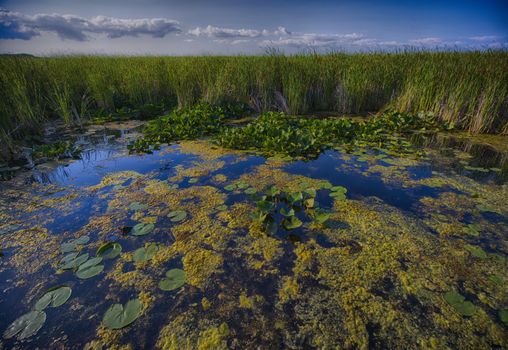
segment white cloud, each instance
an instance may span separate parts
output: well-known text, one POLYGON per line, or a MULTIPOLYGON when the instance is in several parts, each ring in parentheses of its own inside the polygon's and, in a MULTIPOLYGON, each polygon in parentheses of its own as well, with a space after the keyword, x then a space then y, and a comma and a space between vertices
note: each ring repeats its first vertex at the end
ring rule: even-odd
POLYGON ((172 33, 181 33, 178 21, 162 18, 124 19, 101 16, 97 16, 90 19, 87 19, 73 15, 47 14, 38 14, 31 16, 26 15, 16 12, 12 12, 4 9, 0 9, 0 29, 9 34, 4 36, 4 38, 11 39, 21 39, 28 40, 33 37, 41 35, 41 32, 51 32, 56 34, 62 39, 81 41, 89 40, 89 33, 104 34, 110 38, 116 38, 128 36, 148 35, 156 38, 160 38, 172 33))
POLYGON ((417 39, 409 40, 409 44, 420 45, 439 45, 443 44, 443 40, 439 38, 435 37, 428 37, 426 38, 421 38, 417 39))
POLYGON ((264 32, 262 31, 251 29, 237 29, 225 28, 208 25, 206 28, 198 27, 188 31, 189 34, 195 36, 203 36, 217 38, 256 38, 264 35, 264 32))

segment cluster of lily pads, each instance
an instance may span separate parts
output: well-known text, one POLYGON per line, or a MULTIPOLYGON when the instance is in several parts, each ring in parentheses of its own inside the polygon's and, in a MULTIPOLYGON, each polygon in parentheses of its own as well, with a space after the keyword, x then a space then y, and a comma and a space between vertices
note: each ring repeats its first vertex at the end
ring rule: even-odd
POLYGON ((304 212, 307 218, 311 220, 314 224, 323 225, 330 218, 330 214, 318 207, 316 202, 317 190, 324 189, 329 190, 329 196, 336 200, 342 200, 346 199, 347 188, 340 186, 334 186, 328 182, 324 182, 317 188, 308 183, 302 183, 302 191, 291 192, 282 190, 274 186, 269 187, 262 193, 258 193, 256 189, 250 186, 245 182, 241 181, 223 187, 228 191, 242 191, 256 199, 256 209, 252 215, 252 219, 264 229, 266 233, 276 234, 280 226, 289 231, 303 226, 302 218, 298 217, 297 213, 304 212))
POLYGON ((3 336, 6 340, 16 336, 19 341, 30 337, 36 334, 41 329, 45 322, 47 317, 44 310, 49 307, 55 308, 64 304, 70 297, 72 293, 72 288, 62 285, 50 288, 45 293, 36 303, 31 311, 21 316, 11 323, 9 327, 5 331, 3 336))

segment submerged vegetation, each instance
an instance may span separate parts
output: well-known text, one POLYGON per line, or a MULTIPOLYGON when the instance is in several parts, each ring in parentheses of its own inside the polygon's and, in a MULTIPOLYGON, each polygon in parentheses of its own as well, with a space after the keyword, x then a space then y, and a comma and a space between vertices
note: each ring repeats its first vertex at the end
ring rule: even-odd
POLYGON ((338 114, 354 114, 379 111, 389 108, 402 112, 416 113, 420 111, 431 112, 443 121, 474 133, 507 133, 508 53, 501 51, 482 52, 420 52, 356 54, 334 53, 323 55, 284 55, 217 57, 89 57, 85 56, 45 58, 4 56, 0 58, 0 137, 5 141, 21 138, 29 133, 41 132, 41 122, 56 118, 68 124, 81 125, 89 120, 99 123, 109 120, 152 117, 175 108, 191 107, 198 103, 217 105, 236 103, 247 105, 256 112, 275 111, 298 114, 326 111, 338 114))

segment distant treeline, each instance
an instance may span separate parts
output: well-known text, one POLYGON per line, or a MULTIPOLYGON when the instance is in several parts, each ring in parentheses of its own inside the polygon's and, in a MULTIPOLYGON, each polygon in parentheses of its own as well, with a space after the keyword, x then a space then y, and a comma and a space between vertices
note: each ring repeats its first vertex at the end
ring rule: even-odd
POLYGON ((508 51, 489 51, 485 52, 419 52, 351 54, 342 53, 293 55, 172 57, 117 57, 83 56, 40 58, 25 56, 0 56, 0 138, 12 139, 39 129, 42 121, 57 117, 68 123, 80 122, 92 116, 113 112, 126 107, 134 108, 149 104, 163 105, 168 108, 190 106, 199 102, 218 104, 233 102, 246 104, 256 111, 284 111, 295 115, 327 110, 339 114, 355 114, 389 109, 408 112, 432 112, 447 122, 454 122, 456 127, 475 133, 508 133, 508 51))

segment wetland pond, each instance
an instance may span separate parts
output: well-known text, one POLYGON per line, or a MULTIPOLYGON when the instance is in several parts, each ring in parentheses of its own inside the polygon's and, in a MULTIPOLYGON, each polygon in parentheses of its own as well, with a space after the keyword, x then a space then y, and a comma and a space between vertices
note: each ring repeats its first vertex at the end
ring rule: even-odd
POLYGON ((224 149, 205 139, 175 143, 148 154, 129 154, 125 145, 137 135, 116 125, 114 130, 105 125, 75 139, 87 148, 76 160, 62 164, 43 164, 0 184, 0 329, 3 349, 337 349, 471 349, 508 348, 508 266, 508 154, 469 140, 439 134, 415 135, 406 140, 419 150, 419 157, 366 147, 336 147, 308 160, 264 156, 259 153, 224 149))

